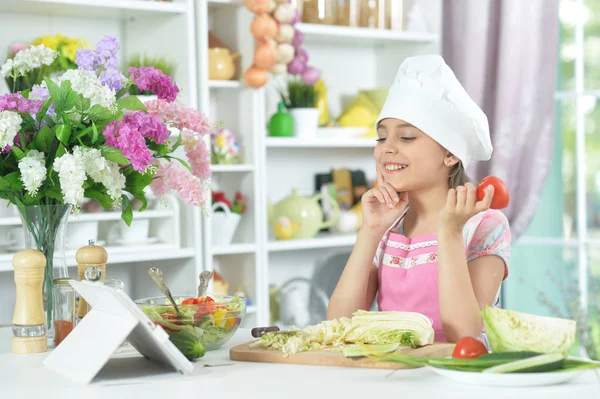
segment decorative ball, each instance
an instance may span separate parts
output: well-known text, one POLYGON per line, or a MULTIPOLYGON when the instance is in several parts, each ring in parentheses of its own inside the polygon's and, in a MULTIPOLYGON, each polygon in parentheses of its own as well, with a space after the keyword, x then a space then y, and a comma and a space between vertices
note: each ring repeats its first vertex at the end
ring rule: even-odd
POLYGON ((288 67, 286 64, 278 63, 275 64, 274 64, 270 71, 272 74, 277 75, 281 75, 285 74, 288 68, 288 67))
POLYGON ((290 4, 279 4, 274 13, 274 16, 277 21, 281 23, 291 23, 295 16, 296 10, 294 6, 290 4))
POLYGON ((302 81, 307 85, 312 85, 316 84, 320 77, 320 71, 313 67, 307 67, 303 73, 302 74, 302 81))
POLYGON ((270 13, 274 10, 277 5, 274 0, 245 0, 245 5, 248 10, 255 14, 259 14, 270 13))
POLYGON ((268 82, 269 78, 269 71, 265 69, 259 68, 253 65, 244 72, 243 77, 243 81, 246 86, 253 88, 258 88, 264 86, 268 82))
POLYGON ((294 35, 294 37, 292 41, 292 45, 296 48, 299 48, 300 46, 304 41, 304 37, 302 32, 296 29, 294 35))
POLYGON ((288 64, 294 57, 294 53, 295 51, 293 46, 289 44, 283 43, 279 45, 278 58, 278 63, 288 64))
POLYGON ((277 21, 267 14, 263 14, 254 18, 253 22, 251 24, 251 32, 254 38, 258 41, 269 39, 275 39, 278 33, 278 26, 277 21))
POLYGON ((279 28, 279 32, 276 39, 278 43, 291 43, 293 39, 295 34, 295 30, 292 25, 288 24, 280 24, 279 28))

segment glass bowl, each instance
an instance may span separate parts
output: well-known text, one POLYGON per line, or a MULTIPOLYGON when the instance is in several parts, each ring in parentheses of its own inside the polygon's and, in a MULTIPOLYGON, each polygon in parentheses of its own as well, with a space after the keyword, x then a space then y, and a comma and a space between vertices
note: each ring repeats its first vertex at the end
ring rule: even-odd
POLYGON ((195 335, 198 341, 201 341, 206 350, 211 351, 219 348, 229 340, 236 332, 246 312, 246 299, 238 296, 218 296, 208 295, 201 299, 185 296, 173 296, 183 317, 178 317, 169 299, 164 296, 139 299, 135 301, 141 309, 155 324, 159 325, 168 333, 173 343, 189 358, 197 359, 201 351, 197 347, 190 349, 193 343, 180 339, 185 335, 193 341, 191 334, 195 335), (182 342, 188 346, 182 349, 182 342))

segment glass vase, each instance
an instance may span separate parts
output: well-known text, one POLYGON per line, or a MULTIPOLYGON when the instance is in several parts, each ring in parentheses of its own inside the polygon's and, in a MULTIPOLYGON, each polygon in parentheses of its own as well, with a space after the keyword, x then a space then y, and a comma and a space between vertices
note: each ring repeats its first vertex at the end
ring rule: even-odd
POLYGON ((32 248, 40 251, 46 256, 43 291, 44 305, 46 315, 47 335, 49 342, 53 342, 54 334, 53 311, 53 280, 69 278, 65 252, 65 242, 66 226, 71 209, 70 205, 57 204, 59 205, 44 205, 20 206, 19 211, 25 236, 25 248, 32 248))

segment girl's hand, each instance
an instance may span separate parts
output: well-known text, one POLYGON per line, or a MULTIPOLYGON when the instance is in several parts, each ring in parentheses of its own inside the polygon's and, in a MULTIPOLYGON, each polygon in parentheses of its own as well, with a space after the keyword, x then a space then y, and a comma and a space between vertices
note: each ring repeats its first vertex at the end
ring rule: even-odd
POLYGON ((378 169, 377 173, 378 187, 372 189, 363 194, 361 199, 363 210, 363 227, 372 230, 378 234, 383 234, 387 228, 391 226, 394 221, 400 217, 408 204, 408 195, 406 192, 399 194, 396 191, 390 184, 385 182, 382 174, 378 169))
POLYGON ((463 186, 460 186, 455 189, 450 189, 447 196, 447 202, 439 217, 439 229, 446 232, 461 232, 466 222, 475 215, 490 208, 491 203, 494 193, 494 187, 490 185, 486 189, 484 197, 481 201, 477 201, 477 189, 472 183, 467 183, 463 186))

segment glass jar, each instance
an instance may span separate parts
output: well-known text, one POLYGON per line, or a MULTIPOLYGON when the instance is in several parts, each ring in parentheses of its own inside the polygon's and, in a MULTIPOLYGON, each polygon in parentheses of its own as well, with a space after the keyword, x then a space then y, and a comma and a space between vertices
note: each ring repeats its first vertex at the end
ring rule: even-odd
MULTIPOLYGON (((115 279, 107 279, 103 280, 99 280, 95 283, 97 283, 119 290, 123 290, 124 288, 124 284, 121 280, 115 279)), ((91 312, 92 307, 88 302, 87 305, 87 313, 91 312)))
POLYGON ((54 338, 53 342, 55 347, 59 345, 71 332, 75 328, 76 314, 76 290, 68 283, 74 279, 68 278, 61 279, 55 279, 52 293, 54 306, 53 311, 54 338))
POLYGON ((361 0, 360 13, 360 26, 362 27, 376 29, 390 29, 391 21, 391 11, 393 7, 398 8, 393 5, 394 1, 402 3, 402 0, 361 0))
POLYGON ((302 22, 318 24, 328 24, 333 25, 336 21, 336 9, 335 11, 336 0, 304 0, 303 3, 302 22))
POLYGON ((358 27, 360 24, 360 6, 361 0, 338 0, 336 8, 336 24, 340 26, 345 26, 358 27))

